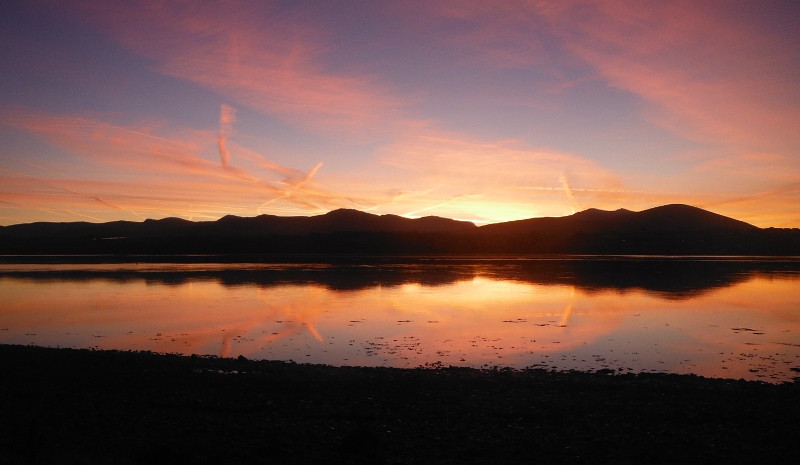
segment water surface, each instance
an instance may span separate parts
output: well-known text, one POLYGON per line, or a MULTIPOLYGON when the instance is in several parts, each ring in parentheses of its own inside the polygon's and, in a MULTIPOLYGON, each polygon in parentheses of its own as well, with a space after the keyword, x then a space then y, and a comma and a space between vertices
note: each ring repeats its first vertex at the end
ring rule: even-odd
POLYGON ((538 367, 558 369, 671 372, 781 382, 800 375, 800 265, 795 261, 691 258, 687 259, 608 257, 595 259, 457 260, 413 260, 376 263, 300 264, 230 263, 0 264, 0 343, 207 354, 328 364, 412 367, 430 365, 538 367))

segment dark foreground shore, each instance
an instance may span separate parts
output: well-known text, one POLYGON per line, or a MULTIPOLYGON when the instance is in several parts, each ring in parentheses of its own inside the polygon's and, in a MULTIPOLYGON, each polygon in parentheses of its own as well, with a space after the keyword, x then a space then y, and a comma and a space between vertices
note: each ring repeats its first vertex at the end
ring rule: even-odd
POLYGON ((448 368, 431 369, 341 368, 276 362, 128 352, 76 350, 0 345, 0 463, 65 464, 124 463, 134 464, 421 463, 784 463, 800 459, 800 383, 778 385, 663 374, 617 375, 569 372, 481 370, 448 368))

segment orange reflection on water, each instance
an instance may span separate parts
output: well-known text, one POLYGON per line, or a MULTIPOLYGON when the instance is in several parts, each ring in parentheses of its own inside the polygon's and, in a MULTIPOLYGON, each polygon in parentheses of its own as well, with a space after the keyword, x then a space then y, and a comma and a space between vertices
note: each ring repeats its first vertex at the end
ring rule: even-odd
POLYGON ((535 366, 562 369, 609 369, 617 371, 662 371, 774 381, 789 380, 800 363, 800 280, 787 278, 775 279, 761 276, 685 298, 672 298, 642 290, 595 289, 590 292, 576 286, 495 279, 479 275, 441 285, 406 284, 369 286, 353 290, 336 290, 316 283, 226 284, 215 278, 189 278, 172 284, 165 280, 133 279, 43 279, 0 277, 0 342, 7 343, 209 354, 344 365, 418 366, 428 363, 471 366, 535 366))

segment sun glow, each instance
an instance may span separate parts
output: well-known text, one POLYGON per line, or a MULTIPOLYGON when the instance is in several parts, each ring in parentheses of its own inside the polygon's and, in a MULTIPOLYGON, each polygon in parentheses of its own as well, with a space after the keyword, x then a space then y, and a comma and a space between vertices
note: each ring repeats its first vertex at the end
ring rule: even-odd
POLYGON ((314 215, 342 208, 415 217, 434 215, 469 220, 481 224, 540 216, 562 216, 589 208, 639 210, 670 203, 690 204, 765 227, 800 227, 800 139, 795 127, 800 115, 800 91, 795 28, 786 22, 797 13, 777 4, 719 9, 704 3, 661 2, 645 9, 616 1, 579 0, 531 5, 505 0, 487 6, 446 1, 435 4, 399 4, 387 9, 364 1, 341 9, 345 18, 299 3, 279 8, 269 2, 240 0, 185 9, 174 4, 145 1, 143 9, 123 2, 100 6, 90 1, 57 2, 43 11, 23 4, 12 9, 2 74, 6 98, 0 104, 0 225, 39 221, 103 221, 169 217, 209 221, 227 215, 314 215))

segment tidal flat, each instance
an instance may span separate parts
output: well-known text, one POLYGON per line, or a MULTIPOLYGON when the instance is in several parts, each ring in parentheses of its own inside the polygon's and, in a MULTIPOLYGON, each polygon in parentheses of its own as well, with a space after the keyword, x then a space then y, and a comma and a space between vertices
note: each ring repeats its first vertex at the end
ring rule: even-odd
POLYGON ((753 463, 784 462, 797 456, 796 440, 800 435, 800 382, 778 384, 662 373, 626 373, 610 370, 595 372, 464 368, 435 365, 413 369, 316 365, 205 356, 188 356, 130 351, 43 348, 34 346, 0 345, 0 449, 5 463, 92 464, 96 463, 151 464, 167 463, 230 464, 335 463, 753 463))

